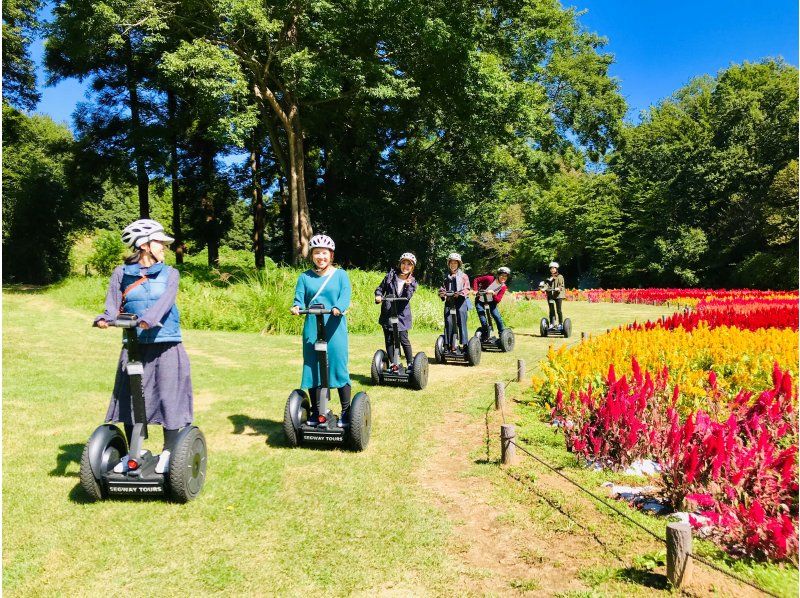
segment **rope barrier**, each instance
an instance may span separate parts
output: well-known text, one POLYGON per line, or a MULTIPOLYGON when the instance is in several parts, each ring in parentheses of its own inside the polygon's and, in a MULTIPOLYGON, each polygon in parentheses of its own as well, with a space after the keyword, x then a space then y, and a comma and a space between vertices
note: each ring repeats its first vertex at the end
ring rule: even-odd
MULTIPOLYGON (((606 507, 645 532, 661 543, 667 544, 664 539, 648 528, 635 520, 621 510, 605 501, 604 499, 560 471, 535 455, 525 447, 511 439, 510 443, 527 455, 536 461, 561 477, 606 507)), ((735 580, 759 591, 765 594, 777 598, 781 596, 763 588, 751 581, 719 566, 705 558, 690 552, 689 557, 735 580)))

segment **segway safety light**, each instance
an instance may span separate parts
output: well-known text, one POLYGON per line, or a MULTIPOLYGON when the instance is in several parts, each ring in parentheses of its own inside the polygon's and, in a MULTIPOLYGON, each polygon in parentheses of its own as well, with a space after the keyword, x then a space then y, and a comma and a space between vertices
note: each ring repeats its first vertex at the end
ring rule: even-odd
POLYGON ((327 420, 326 416, 322 415, 319 415, 318 419, 320 423, 325 423, 327 420))
POLYGON ((127 463, 129 470, 134 470, 138 469, 139 465, 137 461, 134 459, 129 459, 127 463))

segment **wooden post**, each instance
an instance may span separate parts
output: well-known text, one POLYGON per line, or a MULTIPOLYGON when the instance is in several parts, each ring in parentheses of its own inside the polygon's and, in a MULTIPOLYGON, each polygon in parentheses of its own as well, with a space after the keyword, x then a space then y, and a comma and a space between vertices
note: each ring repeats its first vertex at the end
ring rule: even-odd
POLYGON ((582 331, 581 334, 581 341, 584 341, 586 337, 586 333, 582 331))
POLYGON ((609 328, 607 328, 607 333, 610 333, 611 331, 611 329, 609 328))
POLYGON ((525 361, 521 359, 517 359, 517 382, 522 382, 525 378, 525 361))
POLYGON ((515 428, 514 424, 501 424, 501 460, 503 465, 514 465, 516 462, 516 447, 513 443, 515 440, 515 428))
POLYGON ((668 523, 666 532, 667 552, 667 577, 672 586, 679 589, 690 584, 692 579, 693 562, 690 556, 692 552, 692 533, 689 523, 668 523))
POLYGON ((503 382, 495 382, 495 410, 502 410, 504 405, 505 393, 505 387, 503 382))

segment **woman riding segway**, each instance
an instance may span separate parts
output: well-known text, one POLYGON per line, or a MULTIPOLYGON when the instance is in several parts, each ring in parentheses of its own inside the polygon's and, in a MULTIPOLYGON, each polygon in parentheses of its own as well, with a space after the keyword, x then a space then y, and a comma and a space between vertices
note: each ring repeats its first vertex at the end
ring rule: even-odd
MULTIPOLYGON (((382 303, 384 295, 407 299, 403 304, 398 316, 398 332, 401 345, 409 368, 413 365, 413 352, 408 333, 412 325, 412 318, 410 302, 417 288, 417 282, 413 275, 416 262, 416 258, 412 253, 406 252, 401 255, 397 268, 391 268, 375 291, 375 304, 382 303)), ((391 313, 389 309, 382 309, 379 319, 379 323, 382 327, 384 333, 386 352, 390 362, 394 362, 394 345, 392 335, 392 327, 389 321, 391 313)))
MULTIPOLYGON (((329 387, 338 389, 342 410, 339 422, 340 428, 347 424, 352 390, 348 364, 348 332, 344 312, 349 308, 351 299, 351 286, 349 278, 344 270, 334 267, 333 262, 335 243, 328 235, 315 235, 310 242, 311 259, 315 267, 302 273, 297 281, 292 314, 299 315, 301 310, 309 308, 313 304, 319 304, 332 311, 325 319, 325 326, 329 372, 329 387)), ((301 388, 309 392, 312 410, 309 414, 309 424, 317 424, 320 417, 319 406, 319 393, 322 383, 319 360, 315 345, 317 341, 317 329, 315 318, 307 317, 303 329, 303 364, 301 388)))
POLYGON ((498 348, 504 351, 512 350, 514 343, 513 331, 507 329, 498 308, 499 304, 508 288, 507 283, 511 272, 508 267, 502 266, 496 270, 496 275, 489 274, 473 278, 472 288, 476 295, 476 310, 482 326, 475 333, 480 338, 483 347, 498 348), (493 336, 491 324, 486 315, 487 310, 497 326, 497 337, 493 336))
MULTIPOLYGON (((117 325, 124 319, 136 327, 130 348, 126 342, 120 353, 113 392, 105 421, 123 423, 128 444, 139 447, 146 435, 146 424, 162 425, 164 437, 163 449, 154 468, 154 474, 166 476, 169 471, 173 495, 181 501, 193 498, 200 489, 205 475, 205 441, 200 430, 193 426, 193 394, 189 359, 183 345, 178 309, 175 303, 179 284, 179 271, 163 263, 165 248, 175 240, 166 234, 162 225, 151 219, 140 219, 127 226, 122 233, 122 241, 134 251, 112 274, 106 297, 104 313, 95 318, 94 325, 102 330, 117 325), (187 458, 196 461, 189 475, 184 470, 187 458), (129 348, 137 353, 129 363, 129 348), (144 403, 144 413, 138 411, 144 403)), ((113 473, 127 475, 129 469, 141 467, 140 478, 149 471, 151 459, 143 449, 140 454, 125 456, 113 469, 113 473)), ((113 484, 101 479, 107 472, 94 472, 95 484, 90 480, 95 465, 87 471, 87 486, 91 494, 104 493, 103 487, 113 489, 113 484)))
POLYGON ((559 265, 556 261, 549 264, 550 270, 550 277, 539 284, 540 290, 544 291, 547 297, 549 312, 549 323, 546 318, 542 318, 540 325, 540 333, 542 337, 553 335, 561 335, 567 338, 571 336, 572 325, 570 319, 563 317, 561 305, 566 295, 564 278, 558 271, 559 265), (556 322, 556 314, 558 317, 558 322, 556 322))

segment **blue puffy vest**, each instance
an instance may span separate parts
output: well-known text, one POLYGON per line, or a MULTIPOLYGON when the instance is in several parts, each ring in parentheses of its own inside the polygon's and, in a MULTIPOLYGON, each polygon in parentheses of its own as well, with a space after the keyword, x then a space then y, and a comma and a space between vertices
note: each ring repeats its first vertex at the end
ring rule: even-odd
MULTIPOLYGON (((147 269, 147 281, 137 286, 128 293, 122 305, 122 312, 131 313, 141 317, 153 306, 166 290, 169 277, 172 268, 162 263, 156 263, 147 269)), ((182 342, 178 308, 174 303, 161 321, 161 326, 155 326, 147 330, 137 328, 137 335, 140 343, 182 342)), ((123 276, 121 286, 123 292, 141 277, 139 264, 128 264, 123 267, 123 276)))

